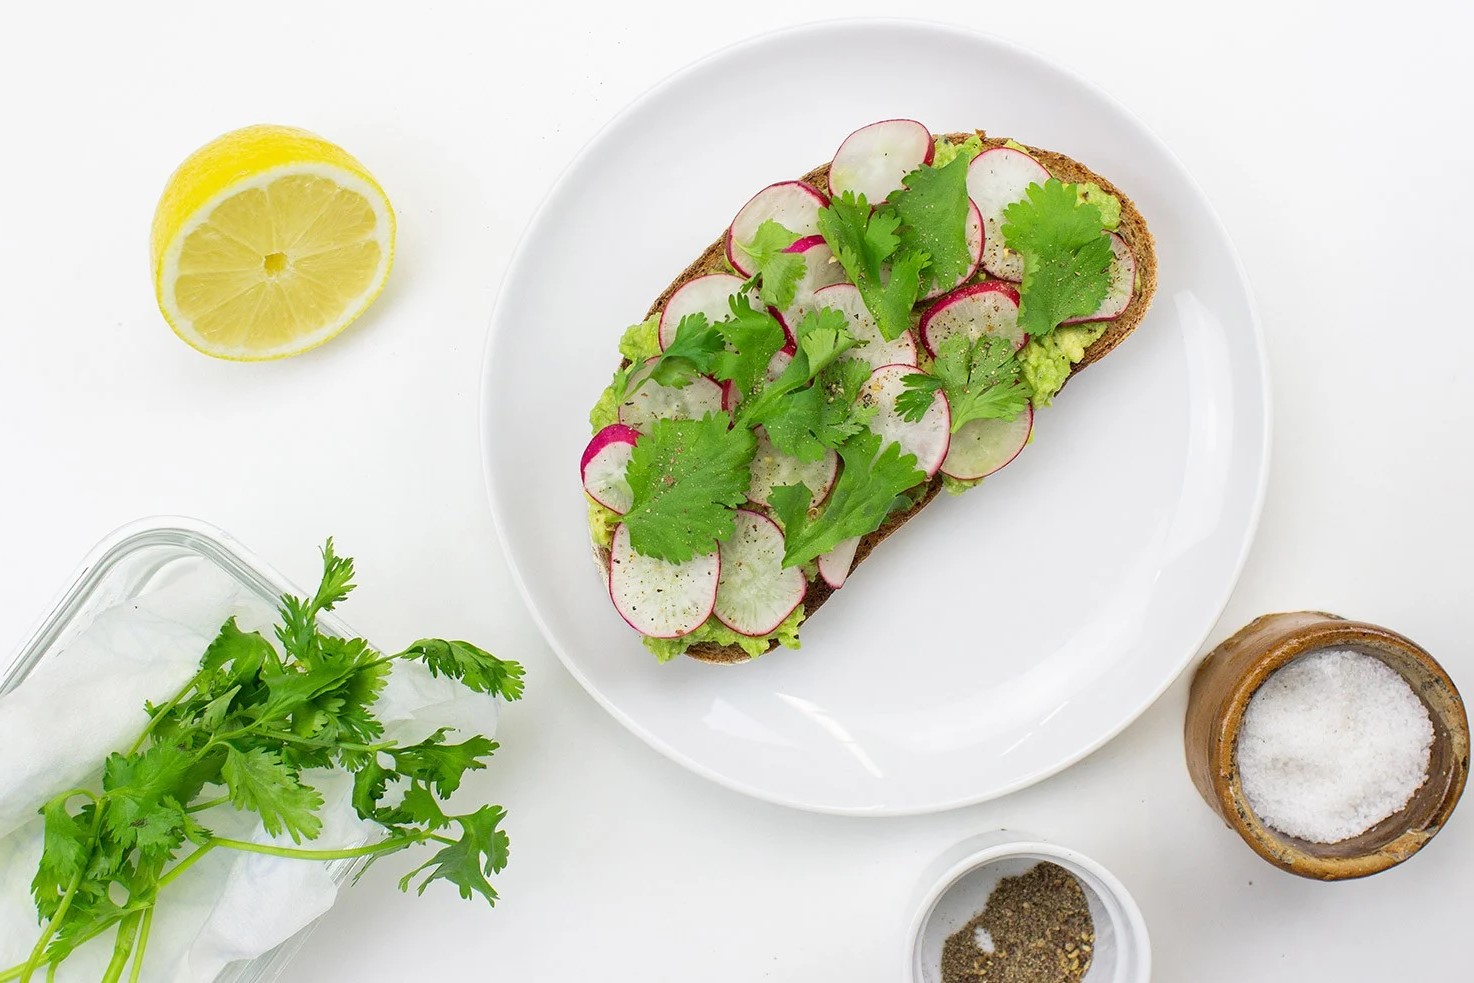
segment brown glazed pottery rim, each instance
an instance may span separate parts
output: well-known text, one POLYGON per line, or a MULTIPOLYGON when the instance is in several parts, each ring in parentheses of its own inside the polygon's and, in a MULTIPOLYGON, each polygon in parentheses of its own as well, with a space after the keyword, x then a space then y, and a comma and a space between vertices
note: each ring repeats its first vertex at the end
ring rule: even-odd
POLYGON ((1327 881, 1362 877, 1396 866, 1419 851, 1447 821, 1467 782, 1470 740, 1467 717, 1461 697, 1449 676, 1431 655, 1404 636, 1384 628, 1321 612, 1295 612, 1261 616, 1215 649, 1200 666, 1193 679, 1185 725, 1185 750, 1190 775, 1205 800, 1263 859, 1293 874, 1327 881), (1284 834, 1266 825, 1254 813, 1240 785, 1235 750, 1240 727, 1250 698, 1271 674, 1299 656, 1327 648, 1348 648, 1379 658, 1407 681, 1429 712, 1435 732, 1427 779, 1403 809, 1357 836, 1331 844, 1317 844, 1284 834))

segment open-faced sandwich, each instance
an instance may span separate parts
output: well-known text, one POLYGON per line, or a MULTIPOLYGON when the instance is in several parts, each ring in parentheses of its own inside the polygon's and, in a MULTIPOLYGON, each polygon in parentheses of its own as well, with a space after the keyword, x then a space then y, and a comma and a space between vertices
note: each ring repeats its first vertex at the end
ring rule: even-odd
POLYGON ((741 662, 781 646, 797 647, 799 629, 869 553, 943 489, 960 494, 1012 461, 1030 440, 1034 412, 1047 405, 1070 377, 1114 348, 1141 322, 1155 287, 1153 240, 1136 206, 1111 183, 1067 156, 972 132, 936 136, 913 120, 885 120, 846 137, 832 161, 797 179, 767 186, 740 209, 727 231, 676 278, 618 344, 623 360, 590 416, 594 435, 580 462, 595 555, 616 609, 661 661, 683 654, 709 662, 741 662))

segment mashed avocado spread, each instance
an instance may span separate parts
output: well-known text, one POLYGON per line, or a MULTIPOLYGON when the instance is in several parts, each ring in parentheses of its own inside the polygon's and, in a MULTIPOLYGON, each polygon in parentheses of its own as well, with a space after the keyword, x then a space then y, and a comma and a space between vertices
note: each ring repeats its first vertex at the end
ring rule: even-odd
POLYGON ((773 633, 759 637, 746 636, 732 630, 713 616, 693 632, 680 638, 666 639, 643 637, 643 644, 662 662, 667 662, 699 643, 710 642, 720 645, 737 645, 753 658, 765 654, 774 638, 783 646, 792 649, 801 648, 797 632, 807 613, 801 603, 778 627, 773 633))
MULTIPOLYGON (((660 354, 659 333, 659 315, 653 315, 644 321, 628 327, 621 338, 619 345, 620 354, 636 364, 660 354)), ((595 434, 604 427, 618 422, 618 395, 613 382, 606 388, 591 411, 589 417, 592 430, 595 434)))
POLYGON ((1037 407, 1048 406, 1070 375, 1072 366, 1083 358, 1086 349, 1103 334, 1107 326, 1104 322, 1073 325, 1061 325, 1043 337, 1031 337, 1019 356, 1022 378, 1033 394, 1032 403, 1037 407))

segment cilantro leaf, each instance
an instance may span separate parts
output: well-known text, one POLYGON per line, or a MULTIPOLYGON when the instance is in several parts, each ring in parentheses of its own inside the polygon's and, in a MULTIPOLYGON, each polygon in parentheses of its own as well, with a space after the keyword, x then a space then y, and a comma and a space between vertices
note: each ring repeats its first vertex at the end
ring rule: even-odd
POLYGON ((829 363, 813 380, 813 384, 784 396, 764 414, 763 425, 775 447, 784 453, 810 462, 822 459, 826 450, 836 449, 847 439, 863 430, 878 408, 862 406, 858 400, 859 392, 872 372, 869 364, 860 359, 842 358, 829 363))
POLYGON ((200 662, 201 670, 208 672, 216 672, 228 666, 234 666, 236 672, 246 675, 256 672, 263 665, 278 661, 276 653, 268 641, 256 632, 244 632, 237 626, 236 618, 232 617, 225 622, 217 636, 210 644, 200 662))
POLYGON ((797 351, 784 373, 744 406, 738 420, 739 427, 764 426, 773 444, 781 451, 804 460, 820 460, 826 447, 837 446, 835 432, 826 429, 826 423, 836 422, 834 409, 828 407, 829 395, 823 388, 810 385, 858 343, 849 331, 847 319, 843 313, 830 307, 807 312, 795 328, 797 351))
POLYGON ((935 393, 943 387, 942 381, 934 375, 918 372, 903 377, 903 383, 906 388, 896 399, 895 407, 901 417, 910 422, 919 422, 930 409, 935 401, 935 393))
POLYGON ((689 384, 697 375, 709 373, 715 355, 724 350, 724 341, 721 335, 709 322, 704 314, 695 313, 684 316, 678 323, 676 333, 670 344, 658 357, 646 376, 661 385, 679 388, 689 384))
POLYGON ((897 408, 903 418, 913 422, 919 421, 930 406, 938 389, 945 391, 951 411, 953 434, 969 422, 980 419, 1013 420, 1026 409, 1030 390, 1019 378, 1020 368, 1012 342, 986 334, 973 342, 961 333, 948 336, 941 344, 930 375, 917 373, 904 377, 906 389, 897 400, 897 408))
POLYGON ((380 821, 381 811, 378 804, 386 793, 389 781, 397 776, 392 772, 379 764, 375 757, 371 756, 354 771, 353 789, 351 799, 352 804, 359 816, 364 819, 380 821))
POLYGON ((903 240, 897 232, 903 219, 895 212, 886 208, 872 214, 866 196, 847 191, 820 211, 818 218, 820 232, 861 294, 867 308, 875 316, 878 328, 887 340, 895 340, 909 327, 910 314, 921 292, 920 275, 929 260, 925 253, 910 249, 895 258, 887 280, 883 265, 896 253, 903 240))
POLYGON ((1063 320, 1090 315, 1107 295, 1112 251, 1099 206, 1080 199, 1076 186, 1050 179, 1042 185, 1030 185, 1025 198, 1006 207, 1002 232, 1007 246, 1021 254, 1025 267, 1020 289, 1019 325, 1033 337, 1050 334, 1063 320))
POLYGON ((493 906, 498 896, 486 877, 505 868, 509 855, 507 834, 497 827, 506 813, 498 806, 483 806, 474 813, 452 818, 461 828, 461 837, 455 842, 442 848, 425 863, 402 878, 399 886, 406 891, 414 878, 424 872, 429 872, 416 891, 421 894, 435 879, 444 879, 456 885, 462 898, 467 900, 480 893, 493 906))
POLYGON ((634 447, 626 476, 633 492, 633 504, 623 519, 636 552, 677 564, 715 550, 717 541, 732 535, 735 509, 745 502, 756 445, 754 433, 745 427, 731 428, 728 415, 713 412, 700 420, 658 420, 634 447))
POLYGON ((445 738, 450 728, 441 728, 419 744, 390 749, 386 752, 395 761, 395 771, 404 776, 422 781, 433 786, 440 797, 447 797, 458 789, 466 771, 485 769, 483 758, 489 758, 500 745, 482 736, 475 736, 459 744, 445 744, 445 738))
POLYGON ((228 745, 222 773, 232 802, 237 808, 255 810, 267 832, 276 836, 285 830, 294 842, 316 838, 321 829, 321 821, 316 814, 324 801, 316 789, 301 782, 299 778, 282 760, 279 753, 257 747, 243 753, 228 745))
POLYGON ((839 448, 843 468, 828 501, 816 519, 808 515, 813 493, 804 485, 781 486, 770 493, 770 502, 784 529, 785 543, 784 567, 795 566, 815 559, 848 538, 867 535, 880 527, 898 496, 926 480, 925 473, 918 469, 915 454, 903 453, 899 443, 891 442, 881 448, 881 438, 872 431, 867 430, 849 439, 839 448))
POLYGON ((104 829, 124 848, 167 853, 183 841, 184 814, 179 803, 189 801, 198 790, 187 787, 191 759, 166 745, 153 745, 143 751, 125 755, 117 753, 110 755, 104 764, 102 786, 107 798, 107 808, 102 811, 104 829))
POLYGON ((803 255, 786 251, 801 237, 770 218, 759 226, 752 241, 748 243, 737 242, 737 246, 751 260, 750 265, 755 269, 754 279, 758 282, 761 302, 781 309, 789 307, 793 302, 797 286, 805 271, 803 255))
POLYGON ((333 542, 329 537, 322 550, 323 572, 319 587, 311 598, 304 599, 289 595, 282 596, 279 613, 282 622, 277 629, 277 636, 288 655, 300 660, 309 660, 313 657, 316 632, 316 614, 325 611, 330 611, 354 589, 352 579, 354 571, 352 558, 337 557, 333 542))
POLYGON ((57 797, 43 806, 43 848, 39 865, 30 887, 41 917, 48 919, 54 915, 63 896, 75 878, 79 880, 85 875, 92 843, 90 829, 81 818, 92 813, 74 815, 67 810, 67 797, 57 797))
POLYGON ((900 253, 929 257, 921 284, 924 289, 936 283, 948 288, 967 274, 972 266, 972 251, 967 241, 966 228, 970 209, 966 183, 969 161, 960 156, 943 166, 924 165, 903 178, 903 187, 889 195, 885 207, 900 217, 900 253))
POLYGON ((438 639, 422 639, 415 642, 398 657, 415 659, 423 662, 434 675, 456 679, 471 690, 499 696, 509 701, 517 701, 523 694, 523 668, 519 663, 500 659, 469 642, 438 639))
POLYGON ((709 373, 717 379, 731 382, 740 396, 750 394, 766 374, 773 357, 785 345, 786 337, 780 323, 766 310, 754 309, 746 295, 738 294, 729 299, 731 315, 717 324, 716 328, 727 347, 713 358, 709 373))

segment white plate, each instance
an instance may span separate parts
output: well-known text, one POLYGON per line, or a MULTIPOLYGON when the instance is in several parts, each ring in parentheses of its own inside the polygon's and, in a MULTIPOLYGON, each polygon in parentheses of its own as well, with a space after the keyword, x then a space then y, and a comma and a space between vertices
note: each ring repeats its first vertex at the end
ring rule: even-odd
POLYGON ((1182 165, 1138 120, 1090 84, 1030 53, 984 35, 911 22, 862 21, 815 24, 730 47, 666 80, 626 109, 573 162, 537 213, 506 275, 493 320, 483 391, 485 458, 492 509, 513 570, 545 636, 571 672, 607 710, 652 746, 715 782, 777 803, 835 813, 900 814, 946 809, 1015 791, 1071 764, 1119 732, 1158 696, 1194 656, 1230 595, 1257 522, 1267 466, 1268 406, 1261 338, 1245 277, 1221 224, 1182 165), (617 616, 590 559, 577 460, 590 435, 586 415, 616 365, 617 335, 722 229, 752 192, 827 160, 846 134, 869 121, 899 116, 919 118, 937 132, 980 128, 1073 155, 1134 196, 1157 237, 1161 282, 1148 319, 1115 353, 1073 381, 1055 406, 1040 412, 1033 442, 1013 465, 961 499, 942 498, 884 545, 802 631, 804 646, 743 665, 657 664, 617 616))

